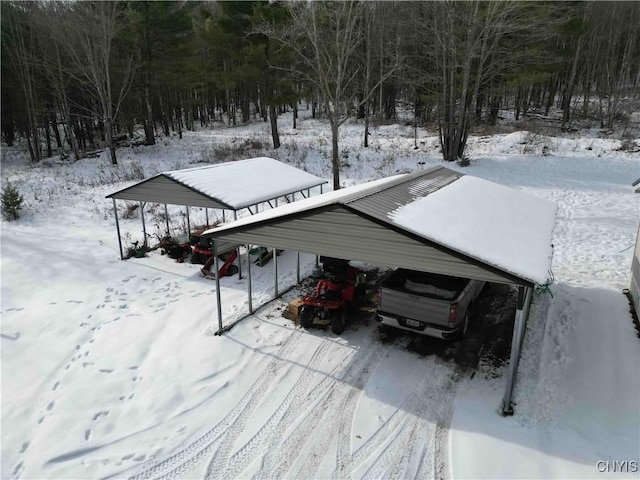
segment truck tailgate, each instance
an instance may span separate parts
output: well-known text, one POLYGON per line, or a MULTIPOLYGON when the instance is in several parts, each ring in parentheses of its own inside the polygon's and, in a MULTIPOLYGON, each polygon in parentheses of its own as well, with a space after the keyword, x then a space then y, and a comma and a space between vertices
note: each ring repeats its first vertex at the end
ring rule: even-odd
POLYGON ((450 308, 450 302, 445 300, 440 300, 419 295, 414 295, 391 289, 382 287, 380 291, 380 297, 378 309, 380 313, 389 313, 396 316, 423 321, 427 321, 433 324, 446 326, 448 321, 450 308))

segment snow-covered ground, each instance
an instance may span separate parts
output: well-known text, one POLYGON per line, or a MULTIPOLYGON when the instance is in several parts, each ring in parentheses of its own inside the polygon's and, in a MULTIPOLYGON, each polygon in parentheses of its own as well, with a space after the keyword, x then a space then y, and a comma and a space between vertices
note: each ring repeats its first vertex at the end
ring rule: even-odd
MULTIPOLYGON (((243 146, 246 158, 266 154, 329 180, 330 130, 322 122, 304 118, 295 131, 286 115, 280 125, 283 148, 250 151, 246 145, 269 141, 266 124, 230 128, 220 127, 160 140, 156 146, 120 149, 118 168, 110 167, 105 156, 69 164, 51 160, 29 167, 22 152, 2 148, 2 180, 17 184, 27 203, 20 221, 1 224, 2 478, 443 478, 637 478, 640 447, 640 348, 625 296, 639 216, 639 200, 629 186, 640 174, 638 155, 618 151, 619 141, 588 134, 566 138, 543 137, 525 132, 470 138, 471 165, 461 171, 557 202, 558 212, 554 233, 553 294, 534 298, 515 394, 515 416, 499 416, 506 367, 483 362, 471 373, 436 355, 420 356, 405 349, 402 342, 381 343, 374 324, 359 323, 339 337, 327 331, 300 329, 280 315, 285 304, 301 292, 296 288, 220 336, 212 335, 217 329, 215 283, 200 276, 198 265, 176 263, 155 251, 145 258, 120 261, 111 204, 104 196, 157 172, 201 165, 208 157, 243 146)), ((394 125, 373 128, 368 150, 361 147, 362 126, 347 123, 342 131, 343 182, 346 186, 441 163, 434 134, 422 131, 415 151, 412 128, 394 125)), ((247 311, 246 281, 234 276, 220 281, 225 321, 237 319, 247 311)), ((273 292, 272 264, 252 268, 254 306, 268 300, 273 292)), ((279 259, 280 289, 295 283, 295 253, 286 251, 279 259)), ((136 212, 120 222, 126 247, 141 239, 141 223, 136 212)), ((164 209, 149 204, 146 213, 148 232, 162 234, 164 209)), ((174 228, 186 223, 184 210, 173 206, 170 211, 174 228)), ((314 257, 302 254, 303 275, 312 272, 314 257)), ((193 209, 191 221, 204 223, 204 211, 193 209)))

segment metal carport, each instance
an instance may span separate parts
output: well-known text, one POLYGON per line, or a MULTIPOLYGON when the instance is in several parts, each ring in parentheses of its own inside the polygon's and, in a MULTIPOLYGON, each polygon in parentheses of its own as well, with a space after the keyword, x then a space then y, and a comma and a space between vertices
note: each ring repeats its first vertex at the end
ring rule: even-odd
POLYGON ((208 208, 222 210, 224 219, 226 210, 232 211, 235 219, 239 210, 247 209, 252 215, 258 213, 260 205, 266 203, 273 207, 278 207, 278 198, 284 198, 286 202, 294 202, 296 193, 307 199, 310 195, 310 189, 319 186, 322 194, 322 187, 327 181, 304 171, 268 157, 259 157, 250 159, 207 165, 200 167, 164 172, 106 196, 112 199, 121 259, 124 259, 120 229, 116 205, 116 200, 136 201, 140 203, 143 234, 146 240, 146 229, 143 208, 146 202, 164 204, 167 233, 169 232, 169 217, 166 205, 178 205, 186 207, 187 228, 190 234, 189 207, 204 207, 208 226, 208 208))
MULTIPOLYGON (((465 175, 443 167, 435 167, 428 170, 388 178, 329 193, 261 213, 205 232, 216 241, 232 241, 242 244, 259 244, 275 248, 368 262, 383 265, 515 285, 519 288, 509 371, 503 404, 504 414, 512 412, 511 394, 534 285, 545 283, 551 262, 551 237, 556 211, 555 204, 494 183, 478 179, 483 188, 466 192, 458 186, 470 183, 460 181, 465 175), (447 225, 440 224, 408 226, 399 220, 398 212, 404 207, 414 204, 422 208, 425 201, 441 199, 447 189, 467 199, 461 205, 477 205, 479 217, 489 219, 486 225, 473 224, 454 201, 437 207, 451 212, 447 225), (430 230, 442 232, 465 232, 460 235, 471 239, 470 246, 476 237, 483 248, 461 248, 454 237, 449 241, 426 234, 430 230), (516 250, 522 258, 514 258, 512 262, 495 262, 493 249, 499 252, 516 250), (489 235, 494 245, 484 245, 480 240, 484 233, 489 235), (528 227, 508 231, 514 222, 528 227)), ((219 281, 217 285, 219 333, 223 331, 219 281)), ((252 313, 250 269, 249 271, 249 308, 252 313)))

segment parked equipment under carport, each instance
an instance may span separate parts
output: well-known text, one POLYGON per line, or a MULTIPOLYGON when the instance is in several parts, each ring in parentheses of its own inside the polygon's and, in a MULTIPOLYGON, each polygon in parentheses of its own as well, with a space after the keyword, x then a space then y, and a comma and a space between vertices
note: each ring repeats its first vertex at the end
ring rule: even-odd
POLYGON ((363 299, 366 291, 365 279, 366 275, 355 267, 350 266, 348 261, 329 257, 319 257, 323 267, 324 277, 318 281, 314 294, 306 295, 301 298, 302 305, 299 312, 299 319, 301 327, 308 328, 313 324, 320 325, 330 325, 334 334, 341 334, 345 330, 347 322, 347 311, 353 310, 357 302, 363 299))

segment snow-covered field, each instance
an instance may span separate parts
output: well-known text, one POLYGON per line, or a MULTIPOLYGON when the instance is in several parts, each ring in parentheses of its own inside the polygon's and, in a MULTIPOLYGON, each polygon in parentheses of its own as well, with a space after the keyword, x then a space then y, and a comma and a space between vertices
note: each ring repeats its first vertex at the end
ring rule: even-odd
MULTIPOLYGON (((639 200, 629 185, 640 176, 639 155, 618 151, 619 141, 587 133, 569 138, 543 137, 525 132, 470 138, 471 165, 462 172, 520 189, 559 204, 554 233, 553 294, 534 298, 515 394, 515 416, 499 416, 506 367, 483 362, 471 373, 436 355, 420 356, 405 349, 402 342, 381 343, 374 324, 358 324, 339 337, 325 330, 302 330, 280 315, 286 303, 300 293, 296 288, 220 336, 212 335, 217 329, 215 283, 200 276, 198 265, 176 263, 154 251, 146 258, 120 261, 111 204, 104 196, 158 172, 194 166, 223 151, 244 148, 245 157, 266 154, 329 180, 330 139, 327 125, 305 118, 294 131, 286 115, 280 125, 283 148, 248 151, 248 143, 268 143, 267 124, 230 128, 218 127, 160 140, 156 146, 119 149, 120 166, 112 168, 104 156, 71 164, 50 160, 32 168, 21 151, 2 148, 2 180, 14 182, 26 198, 26 207, 19 222, 2 222, 1 241, 2 478, 488 478, 637 478, 640 459, 640 345, 622 289, 628 287, 632 252, 639 218, 639 200)), ((440 164, 434 133, 421 131, 416 151, 411 127, 392 125, 373 128, 368 150, 361 147, 362 126, 347 123, 342 131, 343 184, 348 185, 440 164)), ((224 318, 240 318, 247 310, 246 281, 235 276, 221 279, 224 318)), ((254 306, 269 299, 274 290, 271 265, 253 269, 254 306)), ((281 290, 295 283, 295 253, 285 251, 279 260, 281 290)), ((135 214, 121 223, 126 246, 141 238, 141 220, 135 214)), ((162 233, 161 208, 149 205, 146 214, 149 233, 162 233)), ((174 227, 186 223, 182 208, 170 208, 174 227)), ((303 274, 311 273, 315 257, 302 255, 303 274)), ((204 212, 193 209, 191 221, 204 222, 204 212)))

